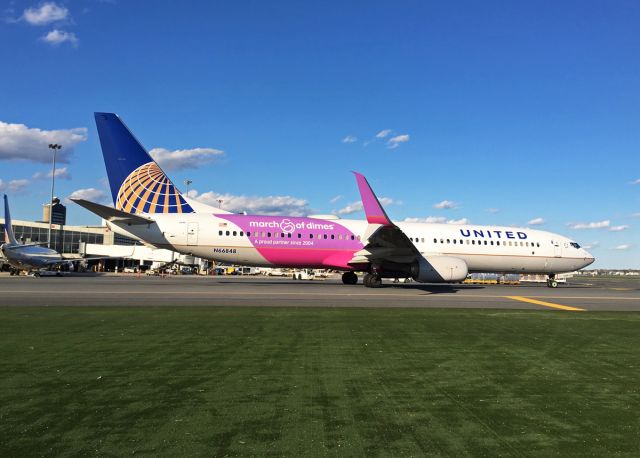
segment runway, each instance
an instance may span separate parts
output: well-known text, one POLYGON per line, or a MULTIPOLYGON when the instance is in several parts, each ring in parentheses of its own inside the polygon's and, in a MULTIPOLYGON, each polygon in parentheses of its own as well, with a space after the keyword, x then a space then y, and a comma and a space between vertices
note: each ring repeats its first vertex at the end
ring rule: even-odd
POLYGON ((626 279, 575 278, 553 290, 543 285, 461 285, 397 284, 387 282, 380 289, 369 289, 361 285, 343 285, 338 278, 324 280, 302 281, 269 277, 235 277, 229 276, 213 277, 179 276, 161 278, 131 275, 110 275, 84 276, 71 274, 59 277, 13 277, 3 274, 0 278, 0 306, 219 306, 310 307, 374 307, 397 308, 463 308, 552 310, 578 312, 585 311, 640 311, 640 279, 626 279))

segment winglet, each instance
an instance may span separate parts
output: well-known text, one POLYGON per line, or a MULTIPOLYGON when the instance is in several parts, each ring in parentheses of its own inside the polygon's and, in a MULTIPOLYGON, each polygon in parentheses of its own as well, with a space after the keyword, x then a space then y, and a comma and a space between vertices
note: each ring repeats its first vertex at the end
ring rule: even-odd
POLYGON ((12 223, 7 195, 4 193, 4 205, 5 215, 4 230, 4 234, 5 242, 9 244, 18 244, 13 231, 12 223))
POLYGON ((373 224, 380 224, 384 226, 394 226, 383 208, 364 175, 356 172, 353 172, 356 178, 363 206, 368 223, 373 224))

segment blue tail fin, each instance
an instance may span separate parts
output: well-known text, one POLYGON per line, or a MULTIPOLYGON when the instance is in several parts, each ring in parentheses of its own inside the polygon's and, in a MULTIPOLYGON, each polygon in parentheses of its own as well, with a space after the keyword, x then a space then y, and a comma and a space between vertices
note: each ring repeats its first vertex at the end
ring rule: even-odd
POLYGON ((5 243, 12 244, 18 244, 13 231, 12 223, 7 195, 5 193, 4 198, 5 221, 4 224, 4 233, 5 243))
POLYGON ((117 115, 110 113, 95 113, 95 119, 115 208, 131 213, 190 213, 194 211, 177 189, 117 115))

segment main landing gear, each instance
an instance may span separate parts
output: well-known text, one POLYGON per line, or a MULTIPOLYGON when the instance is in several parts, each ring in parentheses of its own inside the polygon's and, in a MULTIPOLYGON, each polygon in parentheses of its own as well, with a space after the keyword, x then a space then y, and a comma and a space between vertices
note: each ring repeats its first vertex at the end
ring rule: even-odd
MULTIPOLYGON (((363 283, 365 287, 374 288, 378 288, 382 286, 382 281, 380 276, 376 273, 365 273, 363 277, 363 283)), ((342 274, 342 283, 349 285, 355 285, 358 281, 358 277, 356 273, 350 271, 342 274)))
POLYGON ((558 287, 558 283, 555 278, 555 274, 549 274, 547 281, 547 286, 551 288, 556 288, 558 287))
POLYGON ((349 271, 342 274, 342 282, 345 284, 349 285, 353 285, 357 284, 358 280, 358 277, 356 273, 349 271))
POLYGON ((363 282, 365 286, 365 287, 374 288, 378 288, 382 286, 382 281, 379 275, 375 273, 366 273, 363 278, 363 282))

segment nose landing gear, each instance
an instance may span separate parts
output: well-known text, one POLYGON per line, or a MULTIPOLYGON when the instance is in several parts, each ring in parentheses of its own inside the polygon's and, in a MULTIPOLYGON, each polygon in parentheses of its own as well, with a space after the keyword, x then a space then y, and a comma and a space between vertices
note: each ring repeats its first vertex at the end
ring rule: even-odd
POLYGON ((547 286, 551 288, 556 288, 558 287, 558 283, 555 278, 555 274, 549 274, 547 281, 547 286))

